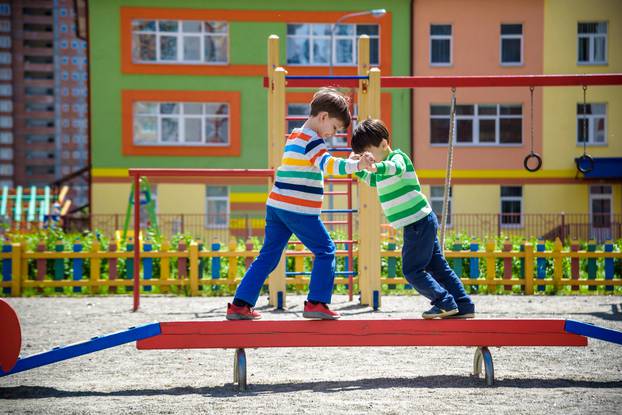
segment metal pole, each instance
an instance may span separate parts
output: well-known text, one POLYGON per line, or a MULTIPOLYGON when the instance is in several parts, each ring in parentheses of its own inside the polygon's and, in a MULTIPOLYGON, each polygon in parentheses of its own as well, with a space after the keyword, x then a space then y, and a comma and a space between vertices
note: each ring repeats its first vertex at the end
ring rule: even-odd
POLYGON ((139 294, 140 287, 139 283, 140 261, 140 243, 139 239, 140 225, 140 177, 137 173, 134 177, 134 251, 134 262, 133 266, 134 272, 133 297, 134 301, 133 308, 134 312, 138 310, 140 301, 140 292, 139 294))

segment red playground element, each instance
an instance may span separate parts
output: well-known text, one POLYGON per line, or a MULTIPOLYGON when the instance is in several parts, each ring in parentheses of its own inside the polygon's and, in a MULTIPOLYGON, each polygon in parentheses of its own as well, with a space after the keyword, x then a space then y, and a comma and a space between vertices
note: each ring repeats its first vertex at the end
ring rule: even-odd
POLYGON ((18 359, 21 347, 21 329, 17 315, 11 306, 5 301, 0 298, 0 368, 5 372, 10 371, 15 365, 18 359))
POLYGON ((587 346, 587 338, 566 332, 564 328, 565 320, 414 320, 379 319, 375 320, 305 321, 256 321, 224 322, 219 321, 205 322, 161 322, 161 335, 137 341, 137 349, 247 348, 270 347, 352 347, 375 346, 562 346, 587 346))

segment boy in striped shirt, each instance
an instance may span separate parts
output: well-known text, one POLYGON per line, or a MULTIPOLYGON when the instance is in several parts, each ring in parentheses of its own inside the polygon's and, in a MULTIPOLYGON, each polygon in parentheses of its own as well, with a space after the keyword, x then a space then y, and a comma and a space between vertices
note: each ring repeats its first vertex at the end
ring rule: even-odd
POLYGON ((450 267, 443 255, 437 235, 438 221, 421 189, 413 164, 407 155, 399 149, 392 150, 388 143, 389 133, 382 121, 369 119, 360 123, 353 132, 352 149, 355 154, 371 153, 377 161, 370 172, 360 172, 354 173, 369 185, 377 188, 379 197, 385 216, 395 229, 404 228, 402 255, 403 274, 410 284, 421 294, 431 301, 432 308, 422 314, 423 319, 444 318, 473 318, 475 311, 474 303, 467 294, 461 281, 450 267))
POLYGON ((335 268, 335 245, 320 218, 323 196, 324 174, 340 175, 351 174, 366 168, 373 168, 373 157, 369 153, 355 159, 345 159, 332 157, 324 140, 333 136, 339 130, 348 127, 351 121, 348 100, 338 91, 331 89, 321 89, 312 98, 310 115, 301 128, 294 129, 286 141, 281 165, 276 171, 274 184, 267 201, 265 235, 264 243, 260 252, 247 271, 236 291, 232 304, 228 304, 226 319, 231 320, 252 320, 261 318, 261 314, 253 309, 259 296, 260 290, 268 276, 277 266, 291 235, 295 234, 306 247, 315 255, 310 281, 308 297, 304 307, 303 318, 336 319, 341 316, 328 308, 332 296, 335 268))

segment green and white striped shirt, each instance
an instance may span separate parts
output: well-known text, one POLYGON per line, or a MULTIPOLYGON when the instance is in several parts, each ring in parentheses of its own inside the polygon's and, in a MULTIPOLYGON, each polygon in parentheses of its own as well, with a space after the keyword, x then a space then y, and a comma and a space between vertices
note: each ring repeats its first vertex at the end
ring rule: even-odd
POLYGON ((364 171, 354 173, 369 185, 377 188, 379 199, 385 215, 394 228, 399 229, 426 217, 432 210, 425 196, 421 191, 421 187, 413 165, 410 159, 403 151, 397 149, 390 152, 384 161, 376 163, 377 173, 372 173, 364 171))

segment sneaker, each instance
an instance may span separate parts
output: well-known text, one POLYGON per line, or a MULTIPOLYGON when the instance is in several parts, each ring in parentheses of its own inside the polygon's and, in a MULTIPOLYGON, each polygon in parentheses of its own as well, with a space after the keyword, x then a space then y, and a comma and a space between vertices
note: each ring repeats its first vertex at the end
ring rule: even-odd
POLYGON ((249 306, 237 306, 228 302, 227 308, 226 319, 229 320, 256 320, 261 319, 262 315, 258 312, 253 309, 249 306))
POLYGON ((459 312, 456 314, 445 317, 445 318, 450 319, 470 319, 475 318, 475 313, 474 311, 472 312, 459 312))
POLYGON ((313 319, 332 320, 338 319, 342 316, 340 314, 329 309, 327 305, 323 303, 313 304, 305 300, 304 305, 303 318, 313 319))
POLYGON ((447 310, 442 309, 434 305, 432 308, 426 311, 422 314, 423 319, 427 319, 444 318, 458 314, 459 312, 458 308, 447 310))

